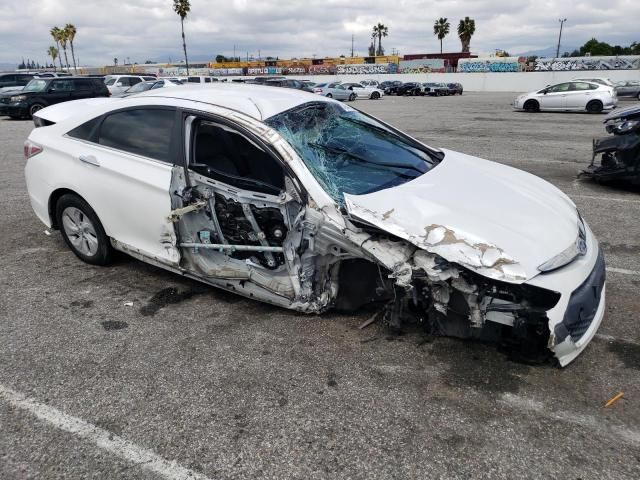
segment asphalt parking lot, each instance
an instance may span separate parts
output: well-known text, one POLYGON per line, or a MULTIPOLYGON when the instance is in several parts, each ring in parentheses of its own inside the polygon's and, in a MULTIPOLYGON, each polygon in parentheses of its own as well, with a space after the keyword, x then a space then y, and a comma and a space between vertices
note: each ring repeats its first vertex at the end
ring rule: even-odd
POLYGON ((31 210, 24 185, 22 145, 33 123, 0 118, 0 246, 0 479, 106 478, 315 479, 487 479, 640 479, 640 192, 576 181, 576 172, 590 161, 591 137, 603 135, 602 115, 517 113, 508 106, 514 94, 469 93, 459 97, 389 97, 379 101, 358 101, 353 105, 392 123, 425 142, 498 161, 536 174, 556 185, 573 199, 603 245, 608 263, 607 313, 599 333, 584 353, 567 369, 512 363, 494 347, 444 338, 429 339, 414 331, 396 337, 375 323, 362 331, 358 328, 371 314, 305 316, 218 291, 123 256, 110 268, 91 267, 76 259, 55 231, 50 236, 31 210), (603 402, 622 390, 625 396, 608 409, 603 402))

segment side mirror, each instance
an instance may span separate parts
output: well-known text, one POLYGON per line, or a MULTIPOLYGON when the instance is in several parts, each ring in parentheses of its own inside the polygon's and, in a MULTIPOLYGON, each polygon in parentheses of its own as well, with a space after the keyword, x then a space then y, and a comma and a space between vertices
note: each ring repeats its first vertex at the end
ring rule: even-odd
POLYGON ((117 87, 121 87, 124 85, 120 82, 118 82, 114 85, 117 87))

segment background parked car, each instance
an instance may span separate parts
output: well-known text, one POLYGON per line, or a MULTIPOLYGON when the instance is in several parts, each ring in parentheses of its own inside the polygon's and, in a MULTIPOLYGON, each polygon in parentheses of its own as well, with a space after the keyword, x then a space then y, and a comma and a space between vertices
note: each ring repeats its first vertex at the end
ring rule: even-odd
POLYGON ((424 90, 424 95, 435 96, 444 96, 449 95, 449 87, 443 83, 428 82, 423 84, 424 90))
POLYGON ((462 95, 463 91, 463 87, 462 84, 458 83, 448 83, 447 86, 449 90, 449 94, 452 95, 462 95))
POLYGON ((138 83, 124 92, 120 94, 116 95, 116 97, 126 97, 140 93, 145 91, 157 89, 165 87, 171 87, 184 85, 180 82, 174 81, 167 79, 157 79, 159 80, 147 81, 138 83))
POLYGON ((594 83, 611 87, 615 87, 615 85, 611 80, 602 78, 574 78, 576 79, 572 79, 572 81, 583 81, 587 82, 594 83))
POLYGON ((380 99, 384 95, 384 91, 375 87, 371 86, 366 86, 360 83, 352 82, 342 83, 343 87, 356 93, 358 98, 369 99, 380 99))
POLYGON ((122 93, 129 88, 143 81, 149 81, 156 80, 155 76, 148 75, 144 76, 128 75, 109 75, 104 78, 105 84, 112 95, 117 95, 122 93))
POLYGON ((289 88, 296 89, 309 92, 310 93, 314 93, 313 88, 309 86, 305 83, 298 80, 290 79, 277 79, 275 80, 270 80, 264 83, 265 85, 270 86, 289 88))
POLYGON ((33 79, 35 75, 30 73, 6 73, 4 74, 0 74, 0 92, 5 91, 12 90, 21 89, 29 83, 29 81, 33 79))
POLYGON ((594 82, 580 81, 571 81, 549 86, 540 90, 521 95, 515 99, 513 105, 514 109, 531 112, 544 111, 586 111, 590 113, 597 113, 615 108, 618 101, 614 88, 594 82))
POLYGON ((632 80, 634 81, 624 81, 618 82, 615 86, 615 90, 618 97, 623 97, 636 98, 640 101, 640 81, 632 80))
POLYGON ((357 99, 357 94, 352 91, 347 89, 338 82, 332 83, 323 83, 315 85, 313 89, 313 93, 319 94, 324 96, 338 100, 347 101, 353 101, 357 99))
POLYGON ((410 95, 414 96, 419 95, 423 95, 424 91, 423 87, 420 83, 416 82, 406 82, 399 86, 397 90, 397 95, 410 95))
POLYGON ((397 94, 397 89, 401 86, 403 82, 399 81, 384 81, 377 87, 382 90, 383 90, 384 94, 387 95, 397 94))
POLYGON ((219 82, 218 78, 209 76, 190 76, 186 77, 186 82, 189 83, 208 83, 219 82))
POLYGON ((111 95, 101 78, 73 77, 63 78, 37 78, 30 81, 21 91, 13 93, 9 92, 0 95, 0 115, 7 115, 13 118, 31 118, 34 113, 47 106, 72 100, 100 97, 107 97, 111 95))

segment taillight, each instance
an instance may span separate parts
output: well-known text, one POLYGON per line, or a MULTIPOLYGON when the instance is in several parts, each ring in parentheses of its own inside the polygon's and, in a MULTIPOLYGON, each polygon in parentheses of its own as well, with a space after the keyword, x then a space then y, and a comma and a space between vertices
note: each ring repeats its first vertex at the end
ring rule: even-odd
POLYGON ((322 93, 322 89, 320 88, 314 88, 313 91, 315 93, 322 93))
POLYGON ((25 141, 23 150, 25 159, 28 159, 42 152, 43 148, 40 146, 34 143, 29 140, 25 141))

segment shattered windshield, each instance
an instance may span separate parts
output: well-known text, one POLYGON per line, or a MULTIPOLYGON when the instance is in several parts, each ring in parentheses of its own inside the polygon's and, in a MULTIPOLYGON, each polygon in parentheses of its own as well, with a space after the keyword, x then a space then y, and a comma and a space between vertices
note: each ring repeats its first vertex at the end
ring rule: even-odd
POLYGON ((292 146, 328 194, 341 205, 345 204, 343 193, 358 195, 370 193, 402 184, 423 175, 435 165, 434 159, 426 148, 406 137, 400 135, 381 123, 347 106, 328 102, 313 102, 304 104, 269 118, 266 123, 280 133, 292 146))

